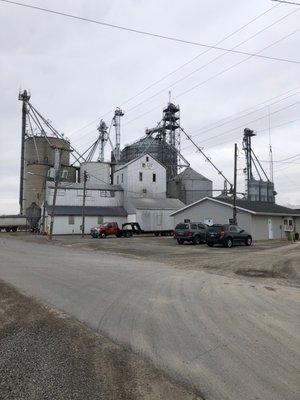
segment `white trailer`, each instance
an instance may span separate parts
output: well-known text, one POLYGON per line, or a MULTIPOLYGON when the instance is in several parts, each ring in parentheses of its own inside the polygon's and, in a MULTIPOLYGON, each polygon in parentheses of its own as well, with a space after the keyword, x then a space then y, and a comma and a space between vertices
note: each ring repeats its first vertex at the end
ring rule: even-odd
POLYGON ((4 216, 0 216, 0 231, 4 230, 7 232, 11 232, 9 231, 16 232, 17 230, 26 229, 27 227, 27 221, 26 216, 18 215, 2 215, 4 216))

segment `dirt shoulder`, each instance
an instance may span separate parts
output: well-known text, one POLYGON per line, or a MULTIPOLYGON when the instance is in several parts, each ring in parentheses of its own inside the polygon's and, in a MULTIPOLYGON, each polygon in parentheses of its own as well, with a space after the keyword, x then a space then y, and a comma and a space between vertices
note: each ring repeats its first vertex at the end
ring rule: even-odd
POLYGON ((152 400, 156 399, 169 400, 195 400, 200 398, 193 394, 188 393, 185 389, 168 379, 164 374, 136 355, 103 337, 94 333, 83 325, 64 314, 44 306, 36 301, 21 294, 11 286, 0 281, 0 399, 5 400, 42 400, 46 399, 57 400, 77 399, 88 400, 100 399, 129 400, 141 399, 152 400))

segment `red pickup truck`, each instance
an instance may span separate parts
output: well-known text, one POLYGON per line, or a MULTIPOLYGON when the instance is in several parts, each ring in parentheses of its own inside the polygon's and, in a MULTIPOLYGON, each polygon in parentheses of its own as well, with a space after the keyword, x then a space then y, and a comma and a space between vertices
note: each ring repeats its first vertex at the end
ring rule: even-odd
POLYGON ((107 222, 91 229, 91 236, 94 238, 104 238, 108 236, 114 235, 118 237, 130 237, 133 235, 132 230, 128 229, 120 229, 117 223, 115 222, 107 222))

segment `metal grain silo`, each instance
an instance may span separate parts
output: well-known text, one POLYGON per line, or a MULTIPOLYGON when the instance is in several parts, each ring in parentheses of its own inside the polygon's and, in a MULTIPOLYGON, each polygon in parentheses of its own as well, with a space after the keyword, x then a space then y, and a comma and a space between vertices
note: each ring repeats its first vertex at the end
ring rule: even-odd
POLYGON ((25 210, 30 207, 32 203, 36 203, 40 207, 44 200, 44 185, 50 169, 54 167, 54 149, 56 148, 61 149, 61 168, 66 171, 64 181, 76 182, 76 168, 71 166, 70 165, 70 144, 67 140, 54 137, 36 136, 30 136, 25 139, 24 162, 24 175, 23 198, 24 203, 22 208, 25 210))
POLYGON ((25 163, 29 163, 31 164, 36 163, 47 164, 51 166, 54 164, 54 148, 58 148, 62 150, 61 155, 61 165, 70 165, 70 143, 64 139, 54 137, 36 136, 31 136, 26 138, 25 143, 25 153, 24 155, 25 163))
POLYGON ((150 155, 160 162, 166 167, 167 177, 167 181, 171 179, 177 175, 177 170, 178 160, 177 151, 175 147, 170 145, 165 141, 158 137, 154 138, 149 135, 129 145, 125 146, 121 153, 121 162, 126 163, 146 153, 150 155))

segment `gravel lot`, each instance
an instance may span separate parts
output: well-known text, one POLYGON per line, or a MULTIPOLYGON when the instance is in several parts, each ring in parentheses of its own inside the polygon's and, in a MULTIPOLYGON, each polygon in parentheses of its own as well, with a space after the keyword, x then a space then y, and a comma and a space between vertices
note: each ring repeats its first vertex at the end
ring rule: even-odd
MULTIPOLYGON (((285 240, 274 240, 254 242, 251 247, 242 246, 236 246, 230 249, 219 246, 211 248, 204 244, 197 246, 187 243, 181 246, 171 237, 136 236, 131 239, 110 237, 105 239, 94 239, 87 235, 84 239, 80 236, 64 235, 57 235, 50 244, 64 247, 123 256, 133 259, 157 262, 180 269, 189 270, 204 270, 216 274, 234 277, 241 279, 246 277, 253 278, 276 278, 284 284, 300 285, 300 272, 297 266, 299 262, 300 242, 291 244, 285 240)), ((7 236, 40 243, 49 243, 48 238, 37 235, 19 233, 17 234, 9 234, 7 236)), ((0 237, 5 237, 7 234, 2 233, 0 237)))
POLYGON ((61 400, 128 399, 195 400, 200 398, 188 393, 181 387, 167 379, 164 374, 136 356, 118 345, 91 331, 83 325, 64 314, 42 305, 36 301, 21 294, 10 286, 0 281, 0 400, 61 400))

